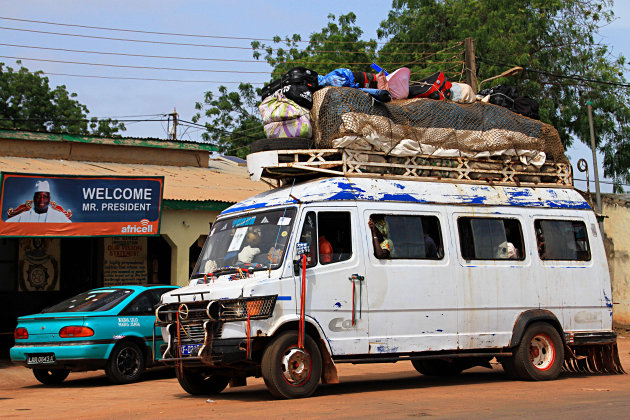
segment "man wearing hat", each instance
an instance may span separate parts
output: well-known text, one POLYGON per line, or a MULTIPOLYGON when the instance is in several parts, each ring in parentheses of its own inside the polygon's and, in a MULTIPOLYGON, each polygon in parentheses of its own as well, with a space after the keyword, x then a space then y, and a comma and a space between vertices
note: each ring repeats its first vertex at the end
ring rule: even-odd
POLYGON ((50 186, 48 181, 41 180, 36 182, 33 200, 29 200, 15 209, 9 209, 7 222, 63 223, 70 223, 72 212, 69 210, 65 210, 55 202, 50 200, 50 186))

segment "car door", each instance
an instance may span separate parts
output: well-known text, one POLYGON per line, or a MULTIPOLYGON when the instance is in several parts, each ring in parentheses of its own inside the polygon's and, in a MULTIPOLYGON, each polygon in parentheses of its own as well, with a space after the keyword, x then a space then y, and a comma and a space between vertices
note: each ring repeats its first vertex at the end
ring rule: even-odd
POLYGON ((161 295, 172 289, 170 288, 160 288, 158 289, 150 289, 143 292, 130 302, 121 312, 118 317, 118 326, 129 331, 133 335, 142 338, 152 350, 153 357, 159 356, 159 346, 163 343, 160 329, 155 326, 155 317, 154 308, 159 302, 161 295))
MULTIPOLYGON (((367 353, 368 347, 367 289, 361 279, 365 276, 357 219, 356 207, 352 205, 335 204, 335 207, 309 207, 302 217, 300 242, 309 244, 310 250, 306 272, 306 292, 305 309, 306 315, 319 325, 324 333, 334 355, 343 355, 367 353)), ((296 290, 300 290, 301 278, 299 274, 296 278, 297 286, 296 290)), ((300 304, 298 300, 298 314, 300 309, 300 304)))

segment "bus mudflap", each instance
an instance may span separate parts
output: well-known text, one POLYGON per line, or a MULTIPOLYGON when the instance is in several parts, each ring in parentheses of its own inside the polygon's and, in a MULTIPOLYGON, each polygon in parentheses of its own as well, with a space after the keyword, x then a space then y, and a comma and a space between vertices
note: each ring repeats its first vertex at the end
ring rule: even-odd
POLYGON ((563 369, 570 372, 589 373, 626 374, 621 364, 616 341, 611 343, 584 344, 578 345, 566 345, 567 349, 564 362, 563 369))

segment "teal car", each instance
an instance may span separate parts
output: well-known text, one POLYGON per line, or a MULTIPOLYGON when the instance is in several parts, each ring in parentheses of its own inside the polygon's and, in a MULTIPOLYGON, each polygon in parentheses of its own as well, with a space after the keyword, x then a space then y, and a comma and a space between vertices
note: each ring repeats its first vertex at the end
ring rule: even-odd
POLYGON ((105 370, 107 376, 113 383, 129 383, 138 380, 145 368, 153 365, 160 356, 158 349, 163 342, 160 329, 155 327, 154 309, 163 293, 173 290, 176 286, 159 285, 153 286, 125 286, 99 288, 85 292, 45 309, 39 314, 19 317, 15 333, 15 346, 10 349, 11 360, 32 369, 35 377, 44 384, 57 384, 65 380, 71 371, 105 370))

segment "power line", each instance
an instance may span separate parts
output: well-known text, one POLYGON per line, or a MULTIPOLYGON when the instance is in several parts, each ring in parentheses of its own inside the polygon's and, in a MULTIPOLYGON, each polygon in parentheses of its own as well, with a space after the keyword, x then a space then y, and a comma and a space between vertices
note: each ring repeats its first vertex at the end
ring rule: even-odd
MULTIPOLYGON (((161 41, 141 40, 125 38, 105 37, 92 35, 74 34, 24 29, 18 28, 0 27, 1 30, 19 31, 52 35, 78 37, 84 38, 132 42, 145 43, 163 45, 191 46, 195 47, 235 49, 246 50, 252 51, 254 49, 251 46, 247 47, 233 46, 217 45, 205 44, 183 43, 161 41)), ((364 51, 328 50, 318 50, 317 53, 333 53, 356 54, 368 54, 364 51)), ((380 52, 381 55, 414 55, 414 52, 380 52)), ((271 52, 279 50, 277 49, 271 48, 271 52)))
POLYGON ((24 122, 31 121, 48 122, 63 123, 86 122, 93 122, 106 121, 110 119, 115 120, 118 122, 149 122, 168 121, 165 119, 118 119, 111 117, 94 117, 78 119, 65 119, 43 118, 34 118, 0 118, 0 121, 17 121, 24 122))
MULTIPOLYGON (((535 69, 533 68, 523 67, 524 70, 527 71, 562 79, 566 79, 573 80, 581 82, 590 83, 602 84, 619 87, 623 87, 627 88, 630 87, 630 84, 625 83, 613 82, 602 80, 589 78, 573 75, 565 75, 554 73, 548 71, 535 69)), ((503 66, 510 67, 515 67, 509 64, 492 62, 484 60, 483 58, 477 57, 477 60, 485 63, 491 65, 503 66)))
POLYGON ((269 71, 251 71, 229 70, 199 69, 174 68, 164 67, 140 66, 124 65, 97 63, 83 62, 71 61, 44 59, 22 57, 6 56, 0 55, 1 58, 6 58, 10 59, 38 61, 68 64, 73 64, 95 66, 99 66, 121 68, 146 69, 158 70, 179 71, 201 72, 224 73, 251 74, 269 74, 269 71))
MULTIPOLYGON (((200 80, 165 79, 159 78, 135 77, 110 76, 90 75, 86 75, 63 73, 55 73, 51 72, 41 71, 42 74, 60 76, 104 79, 127 80, 153 81, 166 82, 196 83, 206 83, 229 84, 239 84, 244 82, 226 81, 200 80)), ((264 82, 246 82, 253 85, 264 85, 264 82)))
POLYGON ((23 45, 0 43, 0 45, 4 46, 24 48, 48 50, 81 53, 105 55, 110 55, 134 57, 153 58, 167 59, 188 60, 210 61, 229 62, 256 63, 268 64, 265 61, 257 60, 220 59, 218 58, 190 57, 166 56, 125 53, 99 51, 79 50, 59 48, 23 45))
MULTIPOLYGON (((604 184, 613 185, 630 186, 630 184, 625 184, 627 183, 605 181, 600 179, 599 182, 599 183, 604 184)), ((581 181, 586 182, 588 181, 585 179, 574 178, 574 181, 581 181)), ((593 183, 596 181, 594 180, 590 180, 587 182, 591 183, 593 183)))
MULTIPOLYGON (((231 62, 246 63, 269 64, 265 61, 257 60, 224 59, 218 58, 194 57, 166 56, 128 53, 100 51, 80 50, 60 48, 36 46, 14 44, 0 43, 0 46, 45 50, 70 52, 75 53, 79 53, 116 56, 135 57, 149 58, 170 59, 184 60, 203 61, 231 62)), ((302 64, 306 65, 313 64, 320 64, 310 61, 279 61, 275 64, 302 64)), ((337 65, 338 64, 363 65, 368 65, 372 62, 327 62, 327 64, 337 65)), ((390 65, 392 66, 406 64, 403 62, 386 62, 380 64, 386 66, 390 65)), ((436 53, 418 53, 416 54, 432 56, 436 53)))
MULTIPOLYGON (((128 29, 93 26, 53 22, 32 20, 6 17, 0 17, 0 19, 14 21, 36 23, 50 25, 81 28, 124 32, 174 36, 205 38, 243 40, 256 41, 283 42, 284 40, 277 41, 272 38, 261 38, 239 37, 212 35, 175 33, 128 29)), ((415 45, 431 45, 444 44, 451 41, 443 41, 441 42, 376 42, 376 44, 415 45)), ((371 41, 325 41, 329 43, 348 44, 366 43, 371 41)), ((321 41, 295 41, 291 40, 291 42, 310 43, 317 43, 321 41)))

